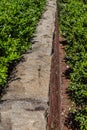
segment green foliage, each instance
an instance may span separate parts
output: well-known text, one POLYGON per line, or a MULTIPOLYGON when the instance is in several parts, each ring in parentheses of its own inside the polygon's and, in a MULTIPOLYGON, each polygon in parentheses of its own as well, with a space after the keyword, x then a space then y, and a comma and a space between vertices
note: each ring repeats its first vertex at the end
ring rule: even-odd
POLYGON ((69 87, 69 91, 72 99, 76 104, 78 107, 83 107, 84 105, 84 108, 87 104, 87 84, 84 84, 86 85, 79 83, 77 83, 73 82, 75 83, 72 82, 69 87))
POLYGON ((78 110, 75 114, 75 119, 78 124, 79 124, 80 128, 80 130, 87 130, 87 107, 83 108, 82 110, 78 110))
POLYGON ((82 130, 87 130, 87 93, 87 1, 83 0, 68 0, 66 1, 60 0, 59 4, 59 8, 60 28, 60 34, 63 36, 67 39, 66 52, 66 57, 67 61, 70 66, 72 70, 72 74, 71 72, 70 77, 71 82, 68 91, 69 89, 70 96, 71 94, 71 98, 76 104, 76 108, 75 119, 74 119, 79 125, 79 129, 82 130))
POLYGON ((16 60, 20 58, 21 54, 26 51, 27 48, 31 48, 31 44, 30 41, 35 31, 36 26, 38 21, 40 17, 46 2, 46 0, 0 0, 0 85, 4 85, 6 83, 8 70, 9 64, 16 60))

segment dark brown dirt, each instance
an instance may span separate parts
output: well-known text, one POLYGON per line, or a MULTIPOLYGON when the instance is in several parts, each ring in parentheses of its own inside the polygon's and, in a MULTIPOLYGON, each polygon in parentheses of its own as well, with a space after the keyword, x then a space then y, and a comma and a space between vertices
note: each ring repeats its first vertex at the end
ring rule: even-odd
POLYGON ((56 14, 55 28, 53 42, 52 56, 51 67, 50 84, 49 103, 50 108, 48 118, 48 125, 47 130, 72 130, 72 129, 68 127, 68 123, 66 127, 66 124, 65 124, 68 117, 68 114, 71 108, 71 106, 72 104, 70 99, 69 98, 67 91, 70 81, 68 75, 69 66, 66 64, 65 59, 65 50, 64 50, 66 42, 64 38, 59 37, 58 22, 58 14, 56 14))
POLYGON ((59 58, 59 40, 58 25, 58 15, 56 14, 55 28, 53 40, 53 46, 52 55, 51 68, 50 83, 50 103, 49 101, 50 108, 48 120, 48 129, 46 130, 60 130, 60 106, 61 102, 60 104, 60 66, 58 65, 60 65, 59 61, 60 63, 59 58))
POLYGON ((71 108, 71 100, 69 98, 67 91, 70 81, 68 76, 70 75, 68 75, 69 65, 66 64, 65 59, 65 50, 64 49, 65 47, 64 42, 65 44, 65 39, 61 38, 59 38, 60 44, 59 43, 59 48, 60 62, 60 67, 61 81, 61 128, 62 126, 61 130, 72 130, 68 128, 69 127, 65 125, 65 121, 67 118, 69 112, 71 108))

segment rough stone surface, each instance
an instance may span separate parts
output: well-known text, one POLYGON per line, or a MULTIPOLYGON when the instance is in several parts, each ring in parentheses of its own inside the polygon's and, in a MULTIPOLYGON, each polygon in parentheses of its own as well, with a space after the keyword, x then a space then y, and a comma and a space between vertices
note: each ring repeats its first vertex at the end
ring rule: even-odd
POLYGON ((26 111, 22 109, 17 109, 19 110, 14 109, 12 111, 12 109, 10 110, 9 108, 8 112, 4 111, 1 113, 1 124, 3 128, 4 126, 4 130, 45 130, 46 128, 46 122, 45 118, 44 113, 43 111, 36 111, 38 112, 34 111, 28 111, 28 110, 26 111))
POLYGON ((40 21, 39 21, 36 32, 32 41, 33 43, 32 51, 28 51, 23 55, 23 59, 16 67, 12 73, 12 77, 8 85, 7 92, 2 98, 2 100, 0 104, 0 130, 46 130, 47 121, 46 120, 46 113, 48 108, 49 90, 50 71, 51 65, 51 59, 52 45, 54 29, 55 18, 56 6, 56 0, 47 0, 47 5, 45 10, 40 21))

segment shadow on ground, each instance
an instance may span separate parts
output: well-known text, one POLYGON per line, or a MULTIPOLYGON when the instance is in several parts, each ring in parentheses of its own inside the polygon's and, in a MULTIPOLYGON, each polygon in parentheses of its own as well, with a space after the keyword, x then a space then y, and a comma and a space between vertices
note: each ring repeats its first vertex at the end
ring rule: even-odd
MULTIPOLYGON (((7 83, 4 85, 0 86, 0 101, 1 99, 2 98, 5 93, 6 95, 7 89, 9 86, 8 84, 11 82, 19 79, 20 78, 16 77, 17 69, 16 71, 16 66, 21 62, 25 62, 25 60, 23 56, 21 58, 15 61, 13 61, 13 62, 9 64, 8 72, 7 76, 8 74, 7 83)), ((26 51, 26 53, 27 53, 27 52, 26 51)))
POLYGON ((78 124, 75 120, 75 114, 74 113, 70 113, 66 116, 68 117, 65 119, 65 125, 67 126, 68 130, 79 130, 78 124))
MULTIPOLYGON (((75 113, 69 111, 69 112, 66 118, 65 119, 65 124, 64 122, 65 126, 69 129, 67 130, 79 130, 78 122, 75 121, 75 113)), ((70 80, 70 74, 71 74, 73 70, 70 68, 69 68, 65 70, 64 74, 65 78, 70 80)), ((72 100, 72 96, 67 87, 66 91, 66 95, 67 94, 70 100, 72 100)))

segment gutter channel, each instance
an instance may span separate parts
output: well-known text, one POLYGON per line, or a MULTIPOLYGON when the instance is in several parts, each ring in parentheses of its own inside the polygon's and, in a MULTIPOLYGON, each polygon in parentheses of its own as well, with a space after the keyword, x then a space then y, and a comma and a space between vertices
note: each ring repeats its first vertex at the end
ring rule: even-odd
POLYGON ((54 32, 53 41, 52 46, 53 44, 52 52, 51 67, 50 82, 49 98, 49 104, 50 108, 48 117, 48 123, 47 130, 62 130, 62 121, 61 117, 62 119, 61 115, 62 107, 61 90, 61 79, 60 64, 60 55, 59 40, 59 31, 58 16, 58 8, 57 6, 55 17, 55 28, 54 32))

